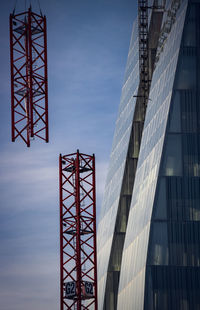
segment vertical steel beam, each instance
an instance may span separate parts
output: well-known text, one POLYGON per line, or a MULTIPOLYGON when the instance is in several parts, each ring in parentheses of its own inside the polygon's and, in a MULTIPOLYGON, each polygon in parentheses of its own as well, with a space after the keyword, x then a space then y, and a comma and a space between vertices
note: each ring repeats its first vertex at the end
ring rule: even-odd
POLYGON ((33 117, 33 68, 32 49, 32 25, 31 14, 31 10, 29 7, 28 14, 28 50, 29 54, 28 56, 29 60, 27 68, 28 72, 29 84, 29 97, 30 115, 30 136, 33 137, 34 137, 33 117))
POLYGON ((31 136, 39 138, 47 142, 49 141, 48 132, 48 96, 47 73, 47 48, 46 21, 46 17, 42 15, 39 15, 31 11, 30 7, 28 12, 29 18, 29 39, 30 69, 30 78, 31 116, 31 136))
MULTIPOLYGON (((93 193, 94 205, 93 209, 94 219, 93 225, 94 237, 94 249, 96 249, 97 249, 97 244, 96 239, 97 241, 96 232, 96 191, 96 174, 95 161, 95 157, 94 153, 92 158, 93 164, 93 193)), ((94 253, 94 262, 96 262, 94 265, 94 275, 95 279, 97 279, 97 251, 95 250, 94 253)), ((97 281, 95 281, 94 285, 95 289, 94 291, 95 293, 95 299, 97 302, 98 298, 97 281)), ((96 301, 95 306, 95 310, 97 310, 98 304, 96 301)))
POLYGON ((76 209, 76 260, 77 278, 77 286, 76 284, 77 290, 77 310, 81 310, 81 223, 80 200, 80 172, 79 165, 80 167, 79 158, 79 152, 77 149, 76 157, 76 161, 75 159, 76 164, 75 171, 75 180, 76 185, 75 190, 76 203, 75 201, 76 209))
POLYGON ((60 153, 59 160, 59 189, 60 207, 60 310, 63 310, 63 289, 64 291, 63 284, 63 246, 63 203, 62 186, 62 156, 60 153))
POLYGON ((15 129, 14 125, 15 121, 14 104, 14 75, 13 58, 13 21, 12 14, 10 14, 9 22, 10 24, 10 62, 11 80, 11 134, 12 142, 16 141, 15 140, 15 129))
POLYGON ((46 16, 44 16, 44 59, 45 71, 44 75, 45 81, 45 114, 46 132, 46 142, 49 142, 49 129, 48 112, 48 80, 47 57, 47 31, 46 20, 46 16))
POLYGON ((29 45, 29 26, 26 21, 28 17, 29 16, 25 16, 25 34, 24 34, 26 57, 26 94, 24 99, 25 103, 26 117, 27 122, 26 131, 27 146, 30 147, 30 138, 31 124, 30 113, 32 110, 31 102, 32 100, 32 87, 30 78, 31 74, 32 71, 30 62, 29 45))

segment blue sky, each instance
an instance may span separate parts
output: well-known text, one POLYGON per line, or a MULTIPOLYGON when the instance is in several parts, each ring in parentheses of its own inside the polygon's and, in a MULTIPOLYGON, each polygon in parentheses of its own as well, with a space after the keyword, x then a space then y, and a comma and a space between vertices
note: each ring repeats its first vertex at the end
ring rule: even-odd
MULTIPOLYGON (((14 8, 15 0, 0 1, 0 65, 1 69, 0 78, 0 183, 0 237, 1 241, 0 254, 0 309, 5 310, 54 310, 59 308, 59 208, 58 185, 58 159, 59 153, 66 154, 74 152, 78 149, 82 152, 96 155, 97 177, 97 215, 99 215, 104 186, 122 85, 133 21, 136 15, 136 1, 123 0, 79 0, 75 1, 61 0, 40 0, 42 11, 47 17, 48 39, 49 112, 50 130, 50 143, 47 144, 41 141, 34 141, 28 149, 21 140, 11 143, 10 94, 9 30, 8 25, 9 15, 14 8)), ((17 0, 17 11, 24 10, 24 0, 17 0)), ((38 1, 31 1, 33 10, 38 11, 38 1)))

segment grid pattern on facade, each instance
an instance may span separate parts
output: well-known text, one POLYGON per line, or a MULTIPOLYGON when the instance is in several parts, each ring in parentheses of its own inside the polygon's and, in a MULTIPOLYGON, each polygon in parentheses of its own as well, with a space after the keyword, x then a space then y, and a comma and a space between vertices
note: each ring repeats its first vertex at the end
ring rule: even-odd
POLYGON ((147 262, 146 283, 146 297, 145 309, 160 309, 161 305, 163 310, 180 309, 188 310, 191 309, 200 309, 200 288, 199 284, 200 260, 200 198, 199 194, 200 190, 200 153, 199 92, 199 52, 200 47, 199 30, 200 5, 191 1, 188 5, 179 56, 169 113, 161 164, 158 179, 150 233, 150 237, 147 262))
POLYGON ((184 23, 187 1, 184 1, 177 15, 177 18, 168 37, 170 44, 166 44, 162 54, 153 74, 151 88, 149 97, 151 98, 148 104, 143 133, 134 187, 132 197, 131 207, 129 215, 128 223, 122 259, 122 263, 118 299, 118 309, 122 309, 123 305, 126 304, 126 309, 143 309, 144 305, 145 291, 145 282, 147 254, 151 216, 153 205, 159 167, 163 146, 168 114, 171 98, 181 39, 181 35, 184 23))

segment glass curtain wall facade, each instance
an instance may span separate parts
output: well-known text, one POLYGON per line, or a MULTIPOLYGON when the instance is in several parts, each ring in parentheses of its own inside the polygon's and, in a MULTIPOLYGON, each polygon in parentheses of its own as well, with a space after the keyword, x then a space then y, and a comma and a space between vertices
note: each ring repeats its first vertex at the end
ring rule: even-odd
POLYGON ((184 1, 178 11, 176 16, 176 20, 172 27, 159 58, 154 71, 152 81, 147 110, 142 139, 136 175, 131 204, 123 253, 118 298, 118 309, 130 309, 143 310, 144 306, 145 286, 147 257, 147 253, 149 242, 149 235, 151 224, 151 219, 157 183, 158 175, 163 147, 168 116, 177 64, 187 5, 187 1, 184 1))
POLYGON ((127 188, 127 192, 121 201, 122 207, 120 218, 121 219, 117 229, 119 233, 115 234, 115 226, 118 210, 123 179, 124 174, 129 143, 132 127, 132 123, 136 102, 136 98, 132 96, 137 94, 139 83, 139 75, 138 34, 137 21, 133 25, 132 36, 130 46, 121 98, 116 126, 110 159, 110 163, 106 183, 105 191, 103 201, 103 207, 101 211, 100 221, 98 225, 97 245, 98 251, 97 255, 98 259, 98 305, 99 309, 104 309, 104 304, 107 281, 109 281, 110 288, 107 287, 108 290, 112 291, 107 301, 107 309, 114 309, 114 291, 119 288, 114 285, 114 284, 119 281, 120 259, 118 253, 122 251, 124 235, 126 227, 127 209, 127 204, 130 200, 131 190, 127 188), (110 256, 114 249, 115 255, 110 261, 110 256))
POLYGON ((200 1, 196 0, 171 1, 166 1, 157 53, 155 48, 156 42, 152 48, 152 59, 156 58, 152 79, 148 105, 145 119, 144 128, 137 110, 139 100, 132 97, 139 92, 139 74, 138 55, 137 20, 134 24, 121 100, 116 127, 100 222, 98 228, 98 244, 99 310, 125 309, 144 310, 176 309, 185 310, 200 310, 200 100, 200 78, 200 1), (170 11, 174 18, 169 25, 169 17, 170 11), (165 39, 161 40, 166 27, 165 39))
MULTIPOLYGON (((126 69, 124 82, 116 127, 112 149, 110 164, 107 179, 100 222, 98 228, 98 263, 99 291, 99 308, 113 310, 117 308, 117 298, 121 265, 122 252, 123 248, 132 193, 139 152, 144 121, 145 111, 141 93, 141 86, 139 77, 138 30, 136 21, 133 26, 132 38, 131 40, 126 69)), ((150 75, 151 77, 154 64, 156 48, 162 19, 162 12, 158 10, 153 10, 150 12, 149 25, 151 42, 150 45, 150 75)), ((150 4, 154 5, 152 0, 150 4)))
POLYGON ((148 249, 145 286, 145 297, 144 310, 160 309, 167 310, 179 309, 184 310, 200 309, 200 98, 200 91, 199 87, 200 75, 200 1, 189 1, 186 15, 172 95, 169 111, 163 149, 157 183, 155 199, 153 205, 153 211, 151 219, 150 236, 148 249))

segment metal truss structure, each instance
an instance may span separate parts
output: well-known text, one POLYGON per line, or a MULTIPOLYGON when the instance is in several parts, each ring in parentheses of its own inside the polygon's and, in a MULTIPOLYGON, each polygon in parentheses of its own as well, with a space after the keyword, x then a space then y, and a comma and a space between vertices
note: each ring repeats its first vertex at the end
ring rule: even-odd
POLYGON ((146 109, 146 107, 148 102, 150 78, 149 75, 149 54, 148 33, 148 0, 138 0, 138 23, 139 45, 139 58, 140 78, 141 92, 142 92, 140 96, 144 98, 144 105, 146 109))
POLYGON ((172 26, 174 23, 176 19, 176 15, 181 3, 181 1, 179 0, 172 0, 171 3, 171 5, 167 12, 165 22, 164 22, 161 30, 159 39, 158 44, 156 59, 156 64, 159 60, 161 52, 162 53, 164 46, 169 34, 171 31, 172 26))
POLYGON ((47 142, 49 141, 48 130, 48 95, 47 72, 47 45, 46 22, 46 17, 32 12, 31 6, 28 11, 18 14, 14 13, 10 15, 10 48, 11 70, 11 110, 12 132, 12 141, 14 142, 19 136, 26 144, 29 148, 31 138, 33 139, 37 137, 47 142))
POLYGON ((77 152, 76 153, 60 156, 59 160, 60 198, 60 309, 74 309, 78 310, 85 309, 92 309, 97 310, 97 270, 96 247, 96 208, 95 185, 95 155, 91 156, 77 152))

